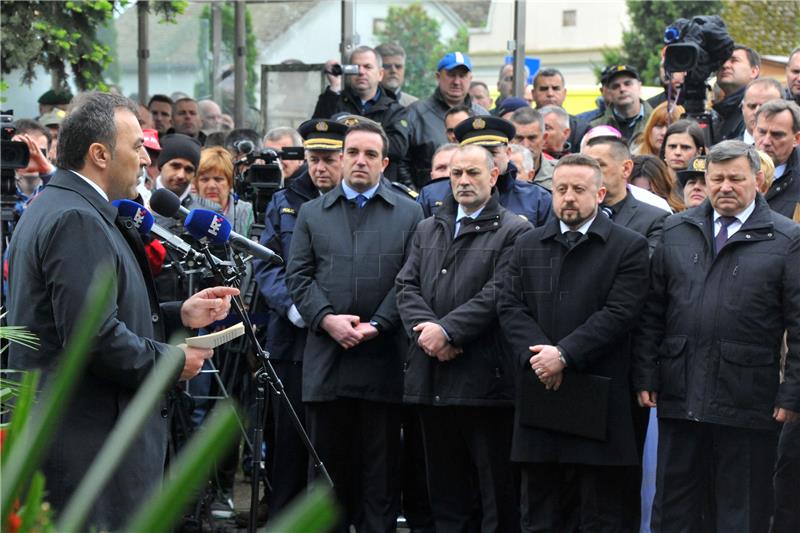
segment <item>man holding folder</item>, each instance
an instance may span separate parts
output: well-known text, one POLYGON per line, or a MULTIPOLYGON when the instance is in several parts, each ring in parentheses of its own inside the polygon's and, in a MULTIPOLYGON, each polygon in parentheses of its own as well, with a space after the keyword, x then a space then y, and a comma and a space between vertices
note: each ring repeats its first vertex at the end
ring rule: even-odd
POLYGON ((648 248, 646 238, 613 222, 597 210, 605 195, 600 166, 594 159, 577 154, 561 158, 553 174, 553 211, 556 218, 517 239, 499 306, 500 322, 511 345, 518 374, 512 460, 521 463, 521 530, 526 531, 564 531, 579 525, 582 531, 614 531, 622 529, 623 512, 619 478, 624 467, 638 463, 630 410, 629 361, 629 334, 644 303, 648 281, 648 248))

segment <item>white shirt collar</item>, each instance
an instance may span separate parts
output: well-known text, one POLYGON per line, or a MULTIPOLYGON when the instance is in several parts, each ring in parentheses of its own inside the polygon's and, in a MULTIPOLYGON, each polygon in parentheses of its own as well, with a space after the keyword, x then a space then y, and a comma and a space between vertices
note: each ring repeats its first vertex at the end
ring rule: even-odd
MULTIPOLYGON (((585 236, 589 228, 595 219, 597 215, 596 213, 592 218, 588 220, 583 224, 576 230, 573 230, 579 232, 585 236)), ((562 234, 572 230, 563 221, 559 220, 560 229, 562 234)))
POLYGON ((755 144, 755 140, 753 136, 746 129, 743 134, 743 136, 742 141, 747 144, 749 145, 753 145, 755 144))
POLYGON ((91 180, 74 170, 71 171, 87 183, 102 196, 107 203, 109 199, 105 191, 101 187, 91 180))
POLYGON ((775 171, 773 177, 773 181, 782 178, 782 177, 785 172, 787 167, 787 163, 786 163, 776 166, 775 171))
MULTIPOLYGON (((743 211, 738 214, 733 216, 739 221, 739 224, 744 224, 749 217, 753 212, 755 208, 755 200, 753 200, 743 211)), ((715 224, 722 215, 715 210, 714 211, 713 219, 715 224)))

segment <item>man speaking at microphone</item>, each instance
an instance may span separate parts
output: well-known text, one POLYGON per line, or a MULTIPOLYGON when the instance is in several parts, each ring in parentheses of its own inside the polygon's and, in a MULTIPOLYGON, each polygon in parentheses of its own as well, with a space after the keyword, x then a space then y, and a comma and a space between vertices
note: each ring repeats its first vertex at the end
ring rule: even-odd
MULTIPOLYGON (((198 373, 204 360, 212 355, 212 350, 170 346, 164 342, 170 329, 202 327, 227 316, 231 298, 239 289, 219 287, 204 290, 184 302, 159 305, 141 241, 135 229, 124 225, 110 201, 135 198, 138 173, 149 161, 134 102, 121 96, 94 92, 82 95, 74 102, 72 112, 60 127, 58 173, 19 222, 9 248, 9 323, 27 328, 39 337, 40 347, 34 350, 15 344, 10 347, 10 367, 21 369, 41 369, 44 387, 60 362, 61 355, 80 318, 81 307, 96 270, 111 265, 116 275, 113 300, 106 305, 85 372, 65 410, 43 466, 49 501, 58 512, 69 500, 119 418, 160 357, 180 357, 184 363, 178 379, 190 379, 198 373)), ((161 406, 153 411, 93 507, 86 526, 106 530, 118 530, 162 479, 168 431, 167 411, 161 406)))

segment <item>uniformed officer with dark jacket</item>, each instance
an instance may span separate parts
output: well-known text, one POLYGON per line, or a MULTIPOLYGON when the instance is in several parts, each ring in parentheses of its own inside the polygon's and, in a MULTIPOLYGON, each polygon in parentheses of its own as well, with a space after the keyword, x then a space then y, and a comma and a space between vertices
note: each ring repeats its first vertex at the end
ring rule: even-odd
POLYGON ((437 531, 516 531, 519 526, 515 490, 509 457, 513 422, 513 366, 502 336, 494 303, 516 238, 532 227, 529 223, 500 206, 498 192, 492 188, 500 173, 488 152, 474 144, 456 149, 451 164, 451 193, 436 215, 421 222, 411 241, 408 259, 396 280, 398 308, 406 333, 412 340, 406 358, 404 401, 417 407, 422 426, 431 506, 437 531), (476 501, 480 502, 481 514, 474 513, 476 501))
MULTIPOLYGON (((262 244, 284 257, 288 257, 297 216, 302 204, 317 197, 338 185, 341 179, 342 145, 347 126, 331 120, 313 119, 302 123, 298 130, 304 141, 307 168, 298 176, 289 181, 287 187, 275 193, 266 209, 266 223, 260 239, 262 244)), ((269 309, 265 346, 270 353, 272 363, 285 388, 287 396, 302 420, 304 412, 301 406, 302 361, 307 329, 285 284, 285 266, 256 260, 255 271, 261 295, 269 309)), ((270 511, 274 512, 282 508, 306 487, 308 456, 292 422, 278 398, 274 401, 274 438, 270 452, 272 456, 272 489, 268 501, 270 511)))
POLYGON ((351 53, 350 62, 360 67, 358 75, 350 76, 341 93, 337 94, 329 88, 320 95, 312 118, 331 118, 344 113, 362 116, 381 124, 389 140, 388 154, 390 163, 384 174, 391 180, 398 180, 405 183, 410 180, 400 174, 400 164, 408 149, 409 135, 406 107, 398 102, 394 93, 380 85, 384 72, 380 55, 372 48, 365 46, 360 46, 351 53))
MULTIPOLYGON (((526 219, 534 226, 540 226, 548 219, 551 209, 551 194, 544 188, 536 184, 521 181, 516 179, 518 169, 509 159, 508 141, 515 136, 515 129, 512 123, 504 119, 487 115, 468 118, 455 127, 455 136, 462 146, 474 144, 484 147, 491 152, 500 174, 495 185, 500 205, 506 209, 526 219)), ((418 200, 426 216, 436 213, 438 209, 452 193, 449 180, 436 180, 422 188, 418 200)))

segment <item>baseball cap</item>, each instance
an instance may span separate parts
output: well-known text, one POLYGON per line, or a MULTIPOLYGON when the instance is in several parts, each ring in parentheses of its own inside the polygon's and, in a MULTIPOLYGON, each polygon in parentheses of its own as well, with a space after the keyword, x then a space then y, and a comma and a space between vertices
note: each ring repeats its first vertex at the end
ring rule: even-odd
POLYGON ((601 82, 603 86, 609 84, 614 77, 620 74, 628 74, 641 81, 638 71, 633 66, 622 64, 618 65, 612 65, 605 68, 601 75, 601 82))
POLYGON ((472 62, 468 55, 458 51, 456 52, 451 52, 445 55, 439 62, 437 66, 437 71, 441 71, 443 69, 450 71, 457 67, 462 66, 466 67, 468 71, 472 71, 472 62))
POLYGON ((158 132, 153 129, 143 129, 144 144, 145 148, 156 151, 161 151, 161 147, 159 143, 158 136, 158 132))

